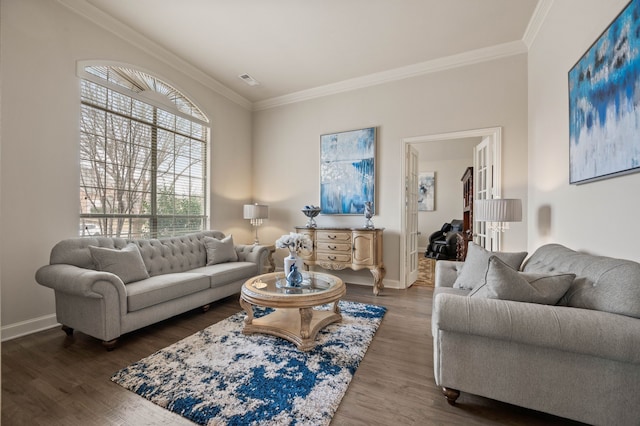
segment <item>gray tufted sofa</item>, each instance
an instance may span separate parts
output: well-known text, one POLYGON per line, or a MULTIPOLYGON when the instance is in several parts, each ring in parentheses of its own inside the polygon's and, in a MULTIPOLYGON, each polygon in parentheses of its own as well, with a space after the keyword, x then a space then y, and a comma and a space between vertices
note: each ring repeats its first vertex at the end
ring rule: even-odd
POLYGON ((492 298, 468 296, 474 291, 452 288, 462 262, 438 261, 436 265, 432 330, 434 341, 434 379, 452 405, 463 391, 591 424, 602 425, 640 425, 640 264, 632 261, 580 253, 558 244, 549 244, 539 248, 521 267, 525 274, 565 273, 576 274, 571 285, 556 306, 492 298))
POLYGON ((207 251, 203 241, 206 236, 221 240, 226 236, 220 231, 205 231, 173 238, 127 240, 120 238, 97 237, 67 239, 56 244, 51 251, 50 264, 39 269, 36 274, 36 280, 39 284, 54 289, 55 293, 57 319, 67 334, 71 335, 74 329, 102 340, 106 348, 112 350, 118 337, 124 334, 198 307, 208 308, 210 303, 238 292, 248 278, 264 272, 263 268, 270 255, 268 247, 249 245, 234 245, 238 260, 215 264, 207 266, 207 251), (119 276, 112 273, 97 270, 89 246, 123 250, 130 243, 137 245, 149 277, 141 280, 125 284, 119 276))

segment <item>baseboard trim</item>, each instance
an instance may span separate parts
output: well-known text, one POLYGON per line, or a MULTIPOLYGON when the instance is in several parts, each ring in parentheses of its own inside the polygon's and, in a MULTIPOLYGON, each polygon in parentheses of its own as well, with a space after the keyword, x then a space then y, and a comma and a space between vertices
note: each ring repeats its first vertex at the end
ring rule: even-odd
POLYGON ((5 326, 2 326, 1 331, 1 341, 4 342, 38 332, 53 328, 60 325, 57 321, 55 313, 48 315, 20 322, 5 326))

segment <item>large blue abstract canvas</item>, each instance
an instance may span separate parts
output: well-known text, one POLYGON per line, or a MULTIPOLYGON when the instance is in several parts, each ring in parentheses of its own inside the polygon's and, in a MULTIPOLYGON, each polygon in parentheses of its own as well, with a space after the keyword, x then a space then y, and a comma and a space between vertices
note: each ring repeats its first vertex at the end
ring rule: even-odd
POLYGON ((627 173, 640 171, 640 0, 633 0, 623 10, 569 72, 570 158, 570 183, 581 183, 627 173))
POLYGON ((365 202, 371 202, 375 209, 375 150, 376 132, 374 127, 357 130, 321 135, 321 154, 320 205, 322 214, 363 214, 365 209, 365 202))

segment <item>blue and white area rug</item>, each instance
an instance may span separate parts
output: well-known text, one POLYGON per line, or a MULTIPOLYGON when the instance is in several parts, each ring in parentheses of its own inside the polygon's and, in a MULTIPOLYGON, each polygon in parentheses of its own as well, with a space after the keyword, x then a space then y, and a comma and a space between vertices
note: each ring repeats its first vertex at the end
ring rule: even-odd
MULTIPOLYGON (((111 380, 160 406, 202 425, 325 425, 329 424, 386 311, 384 307, 344 301, 339 301, 343 322, 328 325, 318 333, 316 348, 307 352, 300 352, 294 344, 280 338, 262 334, 242 335, 245 313, 240 312, 145 358, 115 373, 111 380)), ((270 310, 260 310, 255 317, 265 315, 270 310)), ((332 305, 325 305, 317 309, 330 309, 332 305)))

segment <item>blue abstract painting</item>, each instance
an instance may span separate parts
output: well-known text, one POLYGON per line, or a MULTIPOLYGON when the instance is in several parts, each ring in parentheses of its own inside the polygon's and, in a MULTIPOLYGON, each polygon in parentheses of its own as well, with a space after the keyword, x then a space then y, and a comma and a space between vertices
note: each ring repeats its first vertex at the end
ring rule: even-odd
POLYGON ((570 148, 570 183, 582 183, 616 175, 640 171, 640 75, 640 0, 632 0, 568 73, 569 82, 570 148))
POLYGON ((375 127, 364 129, 321 135, 321 152, 320 205, 322 214, 363 214, 365 209, 365 202, 371 202, 375 213, 375 148, 376 134, 375 127))

